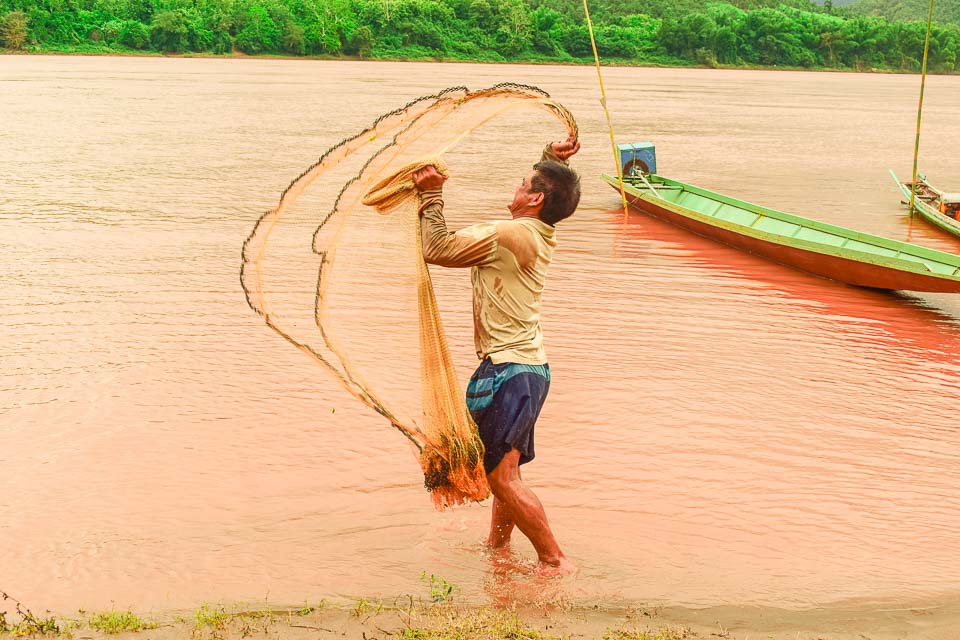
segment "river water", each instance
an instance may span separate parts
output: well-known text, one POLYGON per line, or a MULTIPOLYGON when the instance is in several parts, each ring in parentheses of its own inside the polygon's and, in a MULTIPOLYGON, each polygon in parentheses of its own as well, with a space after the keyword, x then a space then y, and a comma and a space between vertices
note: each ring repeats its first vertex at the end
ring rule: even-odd
MULTIPOLYGON (((545 301, 544 328, 554 379, 538 428, 537 459, 523 472, 546 506, 559 541, 581 572, 554 585, 553 596, 575 604, 759 605, 800 608, 866 601, 925 602, 960 595, 960 297, 863 291, 773 265, 636 214, 625 219, 617 195, 597 177, 612 170, 610 145, 593 67, 258 60, 1 56, 0 78, 0 588, 37 610, 71 611, 112 606, 164 611, 209 602, 299 603, 321 599, 423 594, 422 571, 457 584, 462 599, 480 602, 543 592, 522 566, 504 580, 481 550, 490 503, 434 512, 407 442, 307 358, 270 331, 247 306, 238 279, 241 242, 285 186, 327 148, 413 98, 458 84, 479 88, 506 81, 537 85, 574 111, 584 147, 573 163, 584 179, 579 213, 562 225, 545 301)), ((907 216, 886 169, 910 174, 919 76, 795 72, 607 68, 604 78, 617 141, 655 141, 662 174, 775 208, 956 253, 960 241, 907 216)), ((927 78, 920 166, 936 184, 960 191, 960 76, 927 78)), ((440 277, 440 293, 463 302, 443 307, 458 365, 465 378, 473 365, 466 272, 440 277)), ((505 211, 515 184, 488 184, 480 174, 447 185, 470 208, 450 215, 456 225, 505 211)), ((473 148, 495 164, 512 149, 505 140, 473 148)), ((533 549, 518 537, 515 554, 530 561, 533 549)))

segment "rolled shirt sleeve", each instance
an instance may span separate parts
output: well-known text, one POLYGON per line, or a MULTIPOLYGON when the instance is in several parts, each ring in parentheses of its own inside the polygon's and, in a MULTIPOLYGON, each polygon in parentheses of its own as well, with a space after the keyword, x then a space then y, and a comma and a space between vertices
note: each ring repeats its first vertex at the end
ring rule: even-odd
MULTIPOLYGON (((420 219, 423 256, 427 263, 447 267, 469 267, 487 264, 496 259, 499 248, 499 240, 495 224, 483 223, 466 228, 454 233, 448 231, 443 213, 444 205, 441 188, 420 191, 420 219)), ((551 144, 547 144, 539 161, 555 161, 565 165, 569 162, 554 155, 551 144)))
POLYGON ((498 239, 495 224, 477 224, 454 233, 448 232, 443 213, 443 202, 441 189, 421 191, 420 227, 423 256, 427 263, 447 267, 471 267, 488 263, 496 259, 498 248, 498 239))

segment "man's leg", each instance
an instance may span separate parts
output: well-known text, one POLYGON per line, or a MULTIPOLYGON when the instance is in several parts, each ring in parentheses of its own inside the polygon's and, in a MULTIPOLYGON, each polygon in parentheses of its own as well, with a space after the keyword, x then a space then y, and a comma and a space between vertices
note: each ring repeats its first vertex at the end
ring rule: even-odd
MULTIPOLYGON (((515 527, 516 523, 511 512, 504 502, 494 495, 492 501, 492 512, 490 533, 486 544, 493 549, 505 548, 509 546, 511 535, 515 527)), ((518 476, 522 481, 522 470, 518 464, 517 471, 518 476)))
POLYGON ((511 513, 503 501, 494 495, 493 500, 491 523, 490 532, 487 541, 487 545, 492 548, 497 549, 504 548, 509 546, 511 534, 515 526, 515 522, 511 513))
MULTIPOLYGON (((535 494, 522 481, 519 470, 520 450, 512 449, 503 458, 494 470, 486 476, 495 500, 494 505, 496 509, 496 501, 502 501, 500 513, 494 512, 494 518, 498 515, 514 522, 521 532, 528 537, 537 552, 540 563, 566 572, 575 570, 575 566, 564 556, 551 530, 541 503, 535 494)), ((494 521, 491 528, 491 536, 493 532, 494 521)))

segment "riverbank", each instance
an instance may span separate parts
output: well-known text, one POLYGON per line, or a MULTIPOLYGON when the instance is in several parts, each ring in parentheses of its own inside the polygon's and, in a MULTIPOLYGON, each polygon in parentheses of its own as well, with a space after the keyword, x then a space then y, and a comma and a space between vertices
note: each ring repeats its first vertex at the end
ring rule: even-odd
MULTIPOLYGON (((332 54, 311 54, 297 55, 268 53, 248 54, 237 49, 224 53, 183 51, 177 52, 164 52, 153 50, 141 50, 105 44, 85 43, 81 45, 35 45, 17 50, 0 48, 0 54, 11 55, 77 55, 229 59, 233 58, 248 59, 313 60, 342 61, 396 62, 409 62, 413 61, 485 64, 539 64, 584 66, 596 64, 593 58, 557 57, 537 55, 514 58, 506 58, 490 52, 486 55, 473 56, 437 55, 421 50, 412 49, 380 55, 332 54)), ((664 55, 655 57, 639 59, 603 58, 602 63, 608 66, 625 66, 678 68, 703 66, 678 58, 664 55)))
MULTIPOLYGON (((428 62, 470 64, 538 65, 574 66, 578 67, 595 65, 594 59, 553 59, 541 57, 511 60, 499 59, 469 59, 429 56, 363 57, 352 55, 308 55, 298 56, 274 54, 249 55, 239 51, 221 54, 201 52, 168 53, 127 49, 116 49, 108 47, 83 46, 79 47, 58 47, 28 50, 16 50, 0 49, 0 55, 21 56, 81 56, 222 59, 246 59, 369 62, 428 62)), ((807 67, 799 66, 767 66, 761 65, 697 64, 680 59, 627 60, 623 59, 604 59, 600 61, 604 67, 745 70, 760 71, 800 71, 809 72, 891 74, 920 75, 917 71, 888 68, 807 67)), ((960 73, 940 72, 932 73, 928 75, 960 75, 960 73)))
POLYGON ((675 607, 577 608, 555 603, 523 609, 460 605, 440 593, 436 603, 406 595, 390 601, 362 598, 355 601, 306 603, 299 607, 272 607, 268 605, 202 605, 195 610, 152 615, 127 611, 81 612, 77 618, 38 616, 21 606, 19 613, 0 614, 0 636, 46 636, 97 640, 109 637, 147 638, 151 640, 208 639, 224 640, 262 635, 289 640, 301 640, 330 637, 419 640, 509 638, 519 640, 558 640, 565 638, 609 640, 690 640, 719 638, 733 640, 755 638, 802 640, 891 640, 909 638, 929 640, 954 640, 960 627, 960 602, 944 602, 930 606, 899 606, 892 604, 800 611, 765 608, 718 607, 705 609, 688 609, 675 607))

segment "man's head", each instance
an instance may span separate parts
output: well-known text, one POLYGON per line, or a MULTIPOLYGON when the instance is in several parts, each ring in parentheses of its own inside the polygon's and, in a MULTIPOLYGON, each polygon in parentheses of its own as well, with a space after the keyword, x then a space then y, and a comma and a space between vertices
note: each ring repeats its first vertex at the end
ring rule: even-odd
POLYGON ((552 226, 568 217, 575 211, 580 199, 580 191, 579 176, 565 164, 554 161, 546 160, 535 164, 533 170, 526 176, 515 194, 514 200, 509 207, 514 217, 534 216, 552 226))

